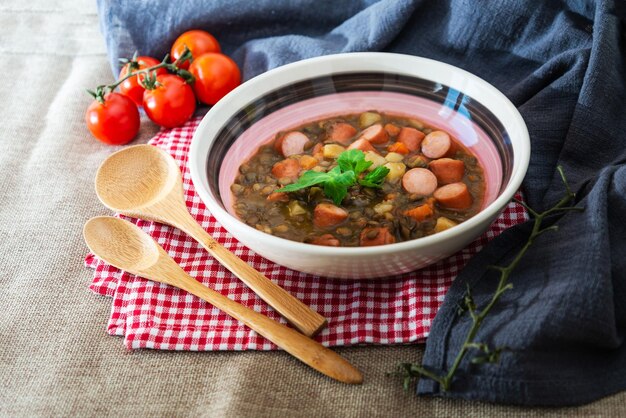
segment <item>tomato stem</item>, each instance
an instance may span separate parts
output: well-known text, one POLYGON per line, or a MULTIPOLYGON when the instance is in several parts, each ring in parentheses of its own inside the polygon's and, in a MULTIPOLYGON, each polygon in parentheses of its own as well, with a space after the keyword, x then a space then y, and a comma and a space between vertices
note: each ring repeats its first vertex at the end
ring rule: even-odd
POLYGON ((169 63, 169 54, 166 55, 161 63, 138 71, 133 71, 133 69, 139 68, 137 60, 137 51, 131 60, 124 59, 119 62, 131 64, 127 75, 116 82, 108 85, 98 85, 95 90, 87 90, 87 92, 99 102, 104 104, 104 96, 109 93, 113 92, 118 86, 128 79, 141 74, 145 74, 147 79, 151 73, 154 75, 154 83, 150 85, 153 89, 157 85, 156 80, 156 69, 165 68, 169 71, 181 77, 188 83, 193 83, 195 80, 194 76, 188 71, 178 67, 182 63, 192 58, 191 51, 186 47, 182 54, 174 63, 169 63))

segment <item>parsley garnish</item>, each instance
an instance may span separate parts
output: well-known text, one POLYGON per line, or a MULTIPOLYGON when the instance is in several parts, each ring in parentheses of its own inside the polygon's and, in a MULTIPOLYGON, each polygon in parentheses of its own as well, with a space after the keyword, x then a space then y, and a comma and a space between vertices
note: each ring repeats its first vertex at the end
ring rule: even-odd
POLYGON ((333 200, 336 205, 339 205, 348 192, 348 189, 358 183, 364 187, 377 188, 381 187, 387 174, 391 171, 387 167, 380 166, 360 178, 359 176, 373 164, 365 159, 365 154, 360 150, 355 149, 342 152, 337 159, 337 166, 327 172, 318 172, 310 170, 303 173, 297 182, 286 186, 276 191, 279 192, 292 192, 316 185, 321 185, 326 196, 333 200))

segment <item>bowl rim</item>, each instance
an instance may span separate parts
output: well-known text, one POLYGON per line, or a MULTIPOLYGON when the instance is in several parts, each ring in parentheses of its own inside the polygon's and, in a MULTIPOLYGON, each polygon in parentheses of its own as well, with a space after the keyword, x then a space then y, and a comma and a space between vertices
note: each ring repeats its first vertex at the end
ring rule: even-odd
POLYGON ((284 65, 265 72, 243 83, 224 97, 204 115, 194 134, 190 145, 188 161, 192 182, 199 196, 216 219, 228 230, 228 221, 237 223, 253 241, 263 241, 275 250, 291 252, 298 251, 321 256, 360 257, 366 255, 379 255, 431 247, 436 244, 462 237, 469 231, 486 221, 496 218, 520 187, 528 168, 530 157, 530 140, 527 128, 520 113, 507 97, 488 82, 469 72, 452 65, 420 56, 382 52, 352 52, 315 57, 284 65), (477 95, 487 99, 494 104, 487 105, 483 99, 478 102, 488 108, 507 129, 513 150, 513 166, 508 184, 493 202, 469 219, 450 229, 428 236, 391 244, 366 247, 328 247, 293 241, 262 232, 244 223, 219 205, 209 189, 205 164, 212 144, 221 128, 234 114, 253 100, 278 88, 301 81, 325 75, 361 72, 386 72, 422 78, 443 84, 475 99, 477 95), (469 79, 470 89, 478 94, 467 94, 467 88, 460 88, 469 79), (203 148, 207 151, 202 156, 203 148))

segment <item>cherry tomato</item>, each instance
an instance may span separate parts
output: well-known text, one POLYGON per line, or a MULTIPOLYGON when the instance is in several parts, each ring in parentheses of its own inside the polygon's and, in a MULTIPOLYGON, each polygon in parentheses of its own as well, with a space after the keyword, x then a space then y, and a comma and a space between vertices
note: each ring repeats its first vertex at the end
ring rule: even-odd
MULTIPOLYGON (((214 52, 219 53, 221 50, 218 42, 212 35, 205 31, 199 30, 190 30, 179 36, 174 43, 171 49, 171 58, 172 62, 179 58, 183 53, 185 46, 192 52, 192 60, 197 57, 205 53, 214 52)), ((178 66, 181 68, 188 69, 190 65, 190 61, 188 60, 178 66)))
MULTIPOLYGON (((131 77, 124 81, 120 86, 120 92, 125 95, 131 98, 138 106, 142 105, 144 89, 140 82, 138 75, 134 77, 131 77)), ((136 60, 138 67, 131 72, 134 72, 160 64, 160 62, 152 57, 140 56, 136 60)), ((122 68, 119 75, 120 79, 126 76, 131 65, 131 63, 127 63, 122 68)), ((157 70, 157 74, 164 74, 168 72, 164 67, 157 70)))
POLYGON ((127 143, 135 137, 139 129, 140 123, 140 118, 138 109, 134 102, 128 97, 118 93, 108 93, 104 99, 104 103, 94 100, 88 108, 85 117, 88 129, 98 139, 106 144, 115 145, 122 145, 127 143))
POLYGON ((194 91, 198 100, 206 104, 213 105, 224 96, 240 84, 241 80, 240 72, 236 63, 230 58, 225 55, 217 53, 207 53, 196 58, 192 63, 189 69, 196 79, 193 85, 194 91))
POLYGON ((161 126, 168 128, 172 128, 184 124, 194 113, 196 106, 196 100, 192 88, 181 77, 171 74, 166 74, 157 76, 155 89, 146 89, 143 98, 143 106, 147 115, 152 121, 161 126))

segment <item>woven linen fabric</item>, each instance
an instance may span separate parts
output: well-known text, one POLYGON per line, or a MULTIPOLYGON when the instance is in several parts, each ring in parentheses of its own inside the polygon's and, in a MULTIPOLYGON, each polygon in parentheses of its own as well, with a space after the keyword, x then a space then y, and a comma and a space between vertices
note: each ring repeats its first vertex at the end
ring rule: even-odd
MULTIPOLYGON (((462 267, 491 239, 507 228, 527 219, 524 209, 518 203, 511 203, 486 233, 462 251, 425 269, 385 280, 368 280, 356 281, 321 278, 291 270, 273 263, 240 244, 212 217, 194 191, 186 164, 189 144, 200 119, 196 117, 182 127, 162 131, 148 142, 169 152, 181 167, 187 207, 198 222, 221 244, 328 319, 330 325, 316 338, 326 346, 346 346, 364 343, 387 344, 408 343, 425 340, 431 323, 453 279, 462 267)), ((108 265, 89 254, 85 263, 96 270, 91 288, 96 293, 113 297, 113 304, 107 332, 123 337, 127 348, 204 351, 221 350, 272 350, 276 346, 211 305, 188 293, 170 286, 139 278, 108 265)), ((215 260, 195 241, 178 229, 154 222, 130 219, 147 232, 193 277, 242 304, 281 322, 286 322, 261 299, 215 260)))
MULTIPOLYGON (((577 197, 576 203, 588 209, 583 213, 573 212, 548 220, 559 227, 558 233, 541 235, 510 277, 513 287, 491 311, 476 335, 477 341, 511 349, 502 353, 498 365, 472 365, 476 349, 463 359, 452 390, 445 392, 432 380, 420 379, 418 393, 527 405, 577 405, 626 389, 626 306, 626 135, 625 105, 626 101, 626 2, 622 0, 502 1, 495 2, 456 0, 388 0, 355 2, 303 1, 267 2, 195 0, 182 8, 161 0, 158 18, 151 19, 149 31, 144 30, 147 18, 135 10, 155 1, 135 0, 131 6, 108 0, 98 0, 110 61, 116 69, 118 57, 129 56, 136 50, 161 56, 180 32, 201 27, 213 33, 226 51, 240 64, 246 79, 272 68, 307 57, 357 51, 384 51, 423 56, 461 67, 490 82, 511 100, 526 122, 531 140, 531 160, 523 184, 524 196, 535 211, 551 207, 565 192, 556 167, 562 166, 577 197)), ((466 316, 457 315, 468 285, 472 287, 476 306, 485 306, 491 298, 496 272, 483 269, 486 265, 508 263, 525 244, 530 225, 518 225, 497 238, 458 275, 432 325, 423 362, 431 370, 444 374, 452 365, 472 325, 466 316)))
MULTIPOLYGON (((626 391, 580 407, 553 408, 517 407, 438 397, 417 397, 403 391, 399 380, 385 376, 400 362, 421 360, 424 345, 367 346, 335 349, 366 374, 364 386, 338 384, 282 352, 180 352, 153 350, 127 351, 117 338, 110 338, 104 331, 111 301, 106 297, 96 297, 86 288, 94 271, 84 268, 82 258, 87 250, 81 236, 82 225, 91 217, 108 213, 95 196, 92 179, 100 162, 115 149, 93 141, 84 125, 84 112, 90 101, 83 89, 112 79, 92 0, 3 0, 0 35, 4 58, 0 66, 8 74, 19 68, 29 68, 18 78, 0 87, 1 144, 0 163, 4 189, 0 197, 0 306, 2 310, 0 317, 0 416, 13 418, 54 417, 200 417, 207 418, 336 417, 522 417, 526 418, 563 417, 618 417, 626 415, 626 391)), ((143 143, 155 134, 155 126, 144 117, 137 143, 143 143)))

